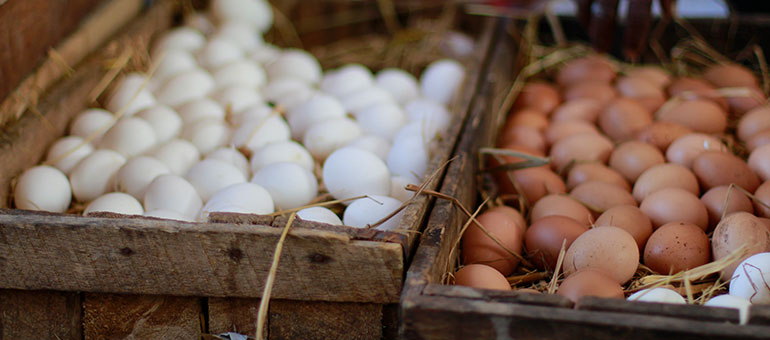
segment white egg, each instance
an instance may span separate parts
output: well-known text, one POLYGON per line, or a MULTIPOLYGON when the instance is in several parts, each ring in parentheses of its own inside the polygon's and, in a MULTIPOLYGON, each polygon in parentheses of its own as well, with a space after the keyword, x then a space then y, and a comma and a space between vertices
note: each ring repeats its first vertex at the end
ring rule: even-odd
POLYGON ((398 131, 406 122, 406 116, 402 109, 397 104, 383 104, 371 106, 361 111, 356 115, 356 119, 363 133, 382 137, 390 141, 398 131))
POLYGON ((709 307, 716 307, 736 309, 739 311, 740 324, 745 324, 748 322, 749 312, 751 302, 745 298, 726 294, 713 297, 704 303, 703 305, 709 307))
POLYGON ((148 186, 143 200, 145 211, 166 210, 177 212, 189 220, 194 220, 202 206, 202 200, 194 187, 184 178, 177 175, 168 174, 156 177, 148 186))
POLYGON ((220 105, 225 108, 225 112, 233 116, 240 114, 244 110, 252 106, 259 104, 263 102, 262 98, 256 90, 237 86, 230 86, 221 89, 214 93, 211 97, 220 105))
POLYGON ((183 119, 172 109, 163 105, 159 105, 141 111, 136 114, 136 117, 141 118, 148 122, 154 130, 157 139, 157 143, 164 143, 180 135, 183 125, 183 119))
POLYGON ((157 142, 155 131, 150 123, 143 119, 138 117, 130 117, 119 120, 103 137, 100 142, 100 147, 114 150, 128 157, 132 157, 144 153, 153 147, 157 142))
POLYGON ((378 136, 370 135, 363 135, 359 137, 350 141, 346 146, 354 147, 368 151, 374 154, 378 157, 384 161, 386 160, 390 149, 390 142, 384 138, 378 136))
POLYGON ((105 107, 108 110, 117 114, 122 112, 122 115, 129 116, 134 114, 139 111, 150 107, 156 104, 156 99, 147 87, 148 81, 144 75, 136 73, 132 73, 126 75, 120 79, 108 98, 105 107))
POLYGON ((206 39, 200 31, 189 27, 178 27, 169 30, 161 36, 153 46, 152 51, 152 58, 156 59, 159 54, 172 50, 182 50, 190 52, 195 51, 203 47, 206 43, 206 39))
POLYGON ((272 114, 278 115, 278 112, 276 110, 265 103, 259 103, 249 107, 245 109, 240 113, 235 115, 231 115, 229 121, 235 126, 241 126, 241 125, 257 121, 261 121, 265 119, 272 114))
POLYGON ((195 69, 199 66, 195 58, 187 50, 169 50, 158 56, 158 58, 161 58, 151 78, 151 90, 156 91, 171 77, 186 71, 195 69))
POLYGON ((682 304, 686 304, 686 300, 677 292, 671 289, 658 287, 659 288, 650 288, 639 291, 631 295, 626 299, 629 301, 633 301, 654 302, 661 303, 682 304))
POLYGON ((476 49, 476 47, 474 39, 463 33, 455 31, 450 31, 446 33, 443 43, 442 50, 446 50, 446 54, 462 58, 470 56, 476 49))
POLYGON ((342 222, 338 216, 334 212, 327 208, 323 207, 309 207, 301 210, 297 212, 297 216, 301 219, 306 221, 310 221, 330 224, 333 225, 342 225, 342 222))
POLYGON ((373 85, 368 87, 359 89, 359 90, 349 94, 342 98, 341 101, 347 112, 351 112, 355 115, 361 111, 371 106, 395 103, 395 101, 390 93, 379 87, 373 85))
POLYGON ((395 139, 392 145, 387 158, 387 166, 392 174, 402 176, 407 178, 414 182, 421 182, 423 177, 426 173, 429 162, 429 153, 422 139, 418 136, 406 136, 403 138, 395 139))
POLYGON ((349 147, 344 147, 331 153, 323 164, 323 181, 329 193, 336 199, 346 199, 363 195, 388 195, 391 188, 391 175, 385 163, 374 154, 360 149, 349 147))
POLYGON ((302 138, 307 130, 311 127, 322 122, 334 119, 344 118, 346 112, 340 101, 329 95, 319 92, 313 95, 308 100, 296 105, 287 111, 288 121, 292 134, 293 138, 298 140, 302 138))
POLYGON ((198 193, 201 199, 205 202, 216 192, 230 185, 240 183, 246 182, 246 177, 233 165, 219 160, 211 159, 205 159, 192 166, 188 171, 185 177, 193 186, 198 193))
POLYGON ((415 99, 419 96, 419 88, 418 83, 415 77, 409 73, 403 70, 395 68, 387 68, 378 72, 375 78, 376 85, 390 93, 398 104, 403 105, 415 99))
POLYGON ((108 212, 129 215, 141 215, 145 213, 141 203, 134 197, 128 194, 120 192, 112 192, 103 195, 97 198, 88 205, 83 212, 83 216, 87 216, 92 213, 99 212, 108 212))
POLYGON ((264 45, 264 41, 261 35, 256 32, 253 27, 241 21, 227 21, 219 24, 211 39, 215 39, 222 38, 227 39, 234 43, 245 52, 251 52, 256 50, 264 45))
POLYGON ((183 176, 191 166, 200 160, 200 153, 195 145, 186 140, 178 139, 174 139, 164 144, 159 146, 149 152, 148 155, 153 157, 164 163, 168 167, 172 174, 183 176))
POLYGON ((281 141, 286 141, 290 139, 290 133, 288 124, 277 114, 273 114, 259 121, 253 121, 245 123, 236 130, 231 140, 231 144, 240 147, 244 147, 252 151, 252 152, 268 144, 281 141))
POLYGON ((157 209, 152 211, 146 211, 143 215, 147 217, 151 217, 164 219, 181 221, 186 222, 195 222, 196 220, 180 213, 175 211, 162 209, 157 209))
POLYGON ((254 151, 250 161, 251 170, 255 173, 266 166, 274 163, 285 162, 292 162, 297 164, 309 171, 314 171, 314 160, 308 151, 300 144, 291 140, 281 141, 268 144, 254 151))
POLYGON ((115 176, 122 165, 126 162, 126 158, 118 152, 106 149, 101 149, 93 152, 77 164, 70 174, 70 182, 73 194, 75 198, 78 202, 88 202, 105 193, 113 191, 115 187, 115 176))
POLYGON ((72 121, 70 128, 70 135, 86 138, 93 136, 96 137, 91 141, 97 142, 115 122, 115 118, 111 112, 102 109, 92 108, 81 112, 72 121))
POLYGON ((255 49, 250 53, 249 58, 257 62, 262 65, 265 65, 277 60, 281 53, 281 49, 274 45, 270 44, 265 44, 260 46, 255 49))
POLYGON ((420 78, 420 86, 422 94, 427 98, 431 99, 443 104, 448 104, 459 90, 465 76, 465 71, 462 65, 455 60, 448 59, 444 59, 433 62, 425 69, 420 78))
POLYGON ((178 112, 183 121, 184 125, 191 125, 203 119, 212 118, 220 120, 225 120, 225 111, 223 107, 213 100, 208 98, 202 98, 187 102, 187 103, 179 107, 178 112))
POLYGON ((187 127, 183 133, 183 138, 189 141, 194 145, 201 154, 205 154, 213 151, 214 150, 227 144, 231 137, 232 131, 226 122, 218 119, 203 119, 187 127))
POLYGON ((273 23, 273 13, 270 3, 264 0, 213 0, 210 5, 210 9, 213 16, 218 22, 239 21, 249 25, 253 27, 261 33, 267 32, 273 23))
POLYGON ((229 163, 233 165, 241 171, 247 178, 250 174, 250 168, 248 159, 239 151, 231 147, 222 147, 209 153, 205 157, 205 159, 214 159, 222 161, 229 163))
POLYGON ((269 164, 258 171, 256 171, 250 182, 258 184, 268 190, 278 210, 283 210, 297 208, 309 204, 318 194, 318 184, 316 179, 312 172, 293 162, 281 162, 269 164))
POLYGON ((257 184, 249 182, 243 183, 233 184, 218 191, 211 197, 201 210, 198 220, 203 221, 207 220, 209 214, 213 212, 229 212, 251 214, 271 214, 274 210, 274 203, 269 191, 257 184))
POLYGON ((399 130, 393 138, 393 142, 403 139, 417 138, 421 140, 424 145, 428 148, 432 147, 435 141, 447 131, 445 130, 441 130, 437 124, 430 124, 426 121, 415 121, 406 124, 399 130))
POLYGON ((260 66, 253 62, 248 60, 238 60, 217 68, 212 74, 217 88, 224 88, 230 86, 237 86, 252 89, 264 86, 266 82, 266 75, 264 71, 260 66))
POLYGON ((148 186, 155 178, 161 175, 170 173, 169 168, 162 162, 154 158, 146 156, 140 156, 128 160, 120 169, 117 174, 117 190, 123 192, 127 193, 139 200, 142 200, 148 186))
POLYGON ((47 155, 46 162, 57 168, 66 174, 69 174, 76 164, 94 151, 94 149, 91 143, 85 143, 83 138, 76 136, 68 136, 58 139, 50 148, 47 155))
POLYGON ((263 97, 266 101, 282 105, 287 101, 299 101, 300 103, 311 98, 313 91, 310 85, 299 79, 291 77, 282 77, 278 78, 271 78, 262 90, 263 97), (306 98, 302 98, 308 93, 311 93, 306 98))
POLYGON ((338 69, 327 72, 323 77, 320 86, 321 90, 338 98, 344 97, 360 89, 372 86, 374 82, 374 78, 370 70, 364 66, 359 64, 349 64, 338 69))
POLYGON ((418 185, 419 183, 415 182, 413 179, 402 176, 393 176, 391 179, 391 190, 389 196, 399 200, 403 202, 409 200, 414 196, 415 192, 406 190, 405 187, 409 184, 418 185))
POLYGON ((271 63, 267 64, 265 68, 270 79, 275 79, 285 77, 292 77, 303 81, 309 84, 316 84, 320 81, 322 74, 321 66, 315 57, 306 51, 297 49, 285 49, 277 59, 271 63))
POLYGON ((209 14, 204 12, 194 12, 190 13, 185 13, 183 20, 183 25, 194 29, 199 31, 203 34, 207 36, 212 34, 215 30, 215 26, 211 19, 209 14))
POLYGON ((214 88, 214 80, 205 70, 199 69, 192 69, 178 74, 170 78, 164 85, 160 87, 156 93, 158 101, 166 105, 173 107, 177 107, 193 100, 199 99, 209 94, 214 88))
POLYGON ((24 171, 17 179, 13 194, 15 206, 19 209, 48 211, 53 212, 65 212, 68 208, 71 202, 72 193, 69 181, 64 173, 54 167, 42 165, 30 168, 24 171))
POLYGON ((360 128, 356 122, 351 119, 344 117, 321 122, 309 128, 306 132, 303 138, 303 143, 312 156, 318 160, 323 160, 332 152, 344 146, 354 139, 359 137, 362 133, 360 128))
POLYGON ((437 125, 442 130, 446 129, 450 124, 452 116, 445 106, 432 100, 424 98, 418 98, 407 103, 404 108, 408 121, 423 121, 427 124, 437 125))
POLYGON ((770 303, 770 251, 753 255, 749 257, 740 263, 733 273, 729 288, 729 294, 747 299, 753 304, 765 304, 770 303))
POLYGON ((213 70, 225 65, 243 58, 244 54, 243 50, 231 40, 219 37, 221 38, 212 39, 208 40, 207 44, 197 53, 197 58, 200 65, 209 70, 213 70))
MULTIPOLYGON (((348 226, 362 228, 373 225, 389 215, 402 206, 402 202, 391 197, 378 195, 372 195, 372 196, 355 200, 346 208, 343 217, 343 223, 348 226)), ((379 230, 393 230, 398 228, 404 213, 403 210, 387 220, 375 228, 379 230)))

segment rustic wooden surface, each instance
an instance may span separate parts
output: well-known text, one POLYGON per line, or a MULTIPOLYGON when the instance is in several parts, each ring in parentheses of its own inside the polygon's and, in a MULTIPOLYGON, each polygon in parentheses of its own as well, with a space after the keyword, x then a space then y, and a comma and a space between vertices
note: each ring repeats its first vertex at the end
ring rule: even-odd
POLYGON ((254 336, 256 331, 256 323, 260 300, 256 298, 209 298, 207 302, 208 308, 208 333, 213 334, 219 334, 229 332, 235 332, 251 336, 254 336))
POLYGON ((735 324, 739 324, 739 314, 737 310, 733 309, 711 308, 705 308, 695 305, 685 305, 654 303, 637 302, 633 303, 623 300, 592 297, 584 297, 578 301, 576 308, 585 310, 639 314, 640 315, 648 315, 667 316, 673 318, 731 323, 735 324))
POLYGON ((271 302, 269 313, 269 336, 270 340, 289 339, 307 340, 314 339, 382 339, 382 313, 383 305, 367 303, 338 303, 303 301, 276 300, 271 302))
POLYGON ((83 302, 84 317, 83 324, 85 339, 199 339, 201 335, 201 303, 200 298, 162 296, 86 293, 83 302))
POLYGON ((25 291, 1 289, 0 294, 0 339, 44 339, 81 340, 83 336, 82 329, 81 297, 79 293, 44 291, 25 291))

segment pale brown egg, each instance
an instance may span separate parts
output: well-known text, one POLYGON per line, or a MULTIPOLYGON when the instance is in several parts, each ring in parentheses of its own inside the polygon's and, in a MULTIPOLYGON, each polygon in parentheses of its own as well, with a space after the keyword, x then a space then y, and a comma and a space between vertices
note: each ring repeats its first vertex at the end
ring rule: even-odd
POLYGON ((563 216, 546 216, 532 223, 525 234, 525 246, 528 256, 536 267, 541 270, 554 270, 560 251, 562 247, 562 243, 566 241, 565 252, 576 238, 588 230, 587 226, 571 218, 563 216))
POLYGON ((530 214, 530 218, 533 223, 544 217, 551 216, 565 216, 573 219, 586 226, 590 225, 592 220, 592 214, 588 209, 579 202, 567 195, 561 194, 551 194, 543 197, 533 205, 530 214))
POLYGON ((531 168, 513 171, 511 174, 515 182, 520 189, 530 205, 534 204, 541 198, 549 194, 553 194, 566 193, 566 186, 562 179, 555 173, 549 169, 540 167, 531 168))
POLYGON ((664 163, 665 159, 662 152, 655 146, 649 143, 633 140, 622 143, 616 147, 610 156, 609 161, 609 166, 618 172, 630 183, 634 183, 642 173, 653 166, 664 163))
POLYGON ((766 181, 760 185, 754 193, 754 200, 753 202, 754 206, 754 210, 759 217, 766 217, 770 218, 770 208, 768 208, 770 205, 770 181, 766 181))
POLYGON ((763 106, 754 109, 748 112, 740 119, 736 129, 736 135, 740 140, 745 142, 750 140, 755 135, 764 131, 770 130, 770 107, 763 106))
POLYGON ((730 63, 726 63, 722 64, 715 64, 708 67, 702 75, 704 79, 718 88, 729 87, 758 87, 758 80, 752 71, 741 65, 730 63))
POLYGON ((506 131, 516 126, 526 126, 531 127, 542 133, 549 126, 549 120, 545 115, 538 111, 531 109, 522 109, 524 110, 517 111, 508 116, 506 122, 502 131, 506 131))
POLYGON ((643 66, 635 67, 626 71, 627 77, 641 78, 653 84, 657 87, 661 89, 665 89, 671 82, 671 77, 665 70, 658 66, 654 65, 647 65, 643 66))
POLYGON ((626 76, 627 77, 622 77, 617 80, 615 86, 620 96, 632 99, 636 101, 644 107, 648 112, 654 112, 660 108, 666 100, 665 93, 661 87, 643 78, 638 77, 626 76))
POLYGON ((707 151, 700 154, 693 162, 692 168, 704 191, 720 185, 728 185, 733 183, 753 193, 760 184, 760 180, 745 161, 730 153, 717 151, 707 151))
MULTIPOLYGON (((516 191, 512 183, 512 171, 496 171, 492 173, 492 175, 496 182, 501 193, 508 194, 515 194, 516 191)), ((524 146, 516 145, 503 145, 502 149, 517 151, 526 154, 535 156, 544 157, 542 152, 524 146)), ((527 161, 523 158, 510 156, 497 156, 506 164, 512 164, 527 161)), ((497 158, 491 156, 486 158, 487 162, 487 167, 491 169, 501 165, 497 158)), ((549 165, 542 166, 542 168, 550 169, 549 165)))
POLYGON ((618 283, 623 284, 630 280, 636 271, 640 259, 638 247, 633 237, 625 230, 612 226, 601 226, 589 230, 583 233, 574 241, 565 254, 563 265, 564 274, 568 276, 582 269, 595 269, 605 272, 618 283))
POLYGON ((519 263, 519 258, 510 254, 508 251, 521 255, 522 241, 521 231, 523 227, 517 226, 517 221, 504 211, 489 211, 477 216, 476 220, 483 225, 487 232, 496 237, 505 248, 501 247, 491 238, 474 222, 466 230, 462 237, 462 255, 464 265, 480 263, 488 265, 499 271, 504 275, 509 275, 515 270, 519 263))
POLYGON ((546 143, 550 146, 557 142, 559 140, 566 137, 579 134, 588 133, 601 134, 593 123, 580 120, 572 120, 570 121, 564 121, 552 122, 546 130, 545 133, 546 143))
POLYGON ((728 214, 739 211, 744 211, 753 214, 753 208, 751 200, 742 192, 736 188, 730 189, 726 185, 712 188, 702 195, 700 199, 706 207, 709 215, 709 221, 710 229, 713 229, 720 220, 723 214, 728 214), (730 196, 726 206, 725 202, 729 190, 730 196))
POLYGON ((601 214, 595 222, 595 226, 614 226, 622 229, 628 232, 634 239, 638 246, 640 253, 642 252, 647 241, 653 231, 652 223, 648 217, 635 205, 619 205, 611 208, 601 214))
POLYGON ((598 119, 598 123, 602 131, 615 141, 624 141, 633 138, 635 133, 646 126, 651 124, 653 120, 650 111, 633 99, 623 98, 618 98, 609 103, 601 113, 598 119))
POLYGON ((574 59, 564 64, 558 71, 556 78, 557 83, 563 87, 587 81, 594 81, 598 82, 609 83, 615 78, 616 74, 615 68, 605 57, 595 55, 574 59))
POLYGON ((616 185, 608 183, 596 181, 591 181, 579 185, 570 191, 570 196, 583 204, 598 215, 615 206, 622 205, 636 205, 636 202, 631 194, 626 190, 616 185))
POLYGON ((693 133, 683 136, 673 141, 666 151, 666 158, 668 162, 679 164, 688 168, 692 168, 692 162, 702 153, 706 151, 727 151, 727 147, 717 138, 710 135, 699 133, 693 133))
POLYGON ((747 251, 746 255, 733 262, 720 272, 721 279, 725 281, 729 280, 732 276, 739 263, 750 256, 762 252, 766 252, 770 251, 770 231, 758 217, 746 212, 736 212, 728 215, 718 223, 712 236, 711 246, 714 261, 718 261, 723 258, 728 256, 738 249, 745 246, 747 251))
POLYGON ((613 169, 601 163, 595 162, 583 162, 574 165, 569 171, 566 184, 568 190, 571 190, 580 184, 591 181, 597 181, 604 182, 616 185, 629 192, 631 191, 631 187, 627 180, 619 173, 613 169))
POLYGON ((715 87, 706 81, 700 78, 682 77, 672 81, 667 90, 671 97, 688 94, 688 95, 683 98, 690 100, 698 98, 711 100, 718 104, 723 110, 727 110, 728 108, 727 100, 718 93, 715 87))
POLYGON ((567 88, 564 92, 564 97, 565 101, 571 101, 581 99, 592 99, 598 102, 602 107, 617 97, 617 92, 611 84, 602 82, 592 81, 586 81, 588 82, 578 83, 567 88))
POLYGON ((501 131, 498 141, 498 145, 519 145, 542 152, 545 152, 546 148, 546 142, 544 136, 534 127, 520 125, 522 126, 513 126, 507 130, 501 131))
POLYGON ((730 111, 731 117, 736 118, 740 118, 746 113, 762 105, 766 104, 766 97, 760 89, 756 88, 746 88, 748 93, 744 96, 738 96, 728 97, 727 100, 730 111))
POLYGON ((694 195, 700 195, 700 187, 696 176, 691 170, 680 165, 671 163, 665 163, 656 165, 648 169, 640 175, 634 185, 632 193, 634 198, 640 203, 650 194, 661 189, 672 188, 681 188, 690 192, 694 195))
POLYGON ((527 225, 526 221, 519 211, 511 207, 507 206, 496 206, 487 210, 487 212, 499 212, 504 213, 510 216, 514 223, 520 230, 522 236, 526 230, 527 225))
POLYGON ((587 121, 592 123, 596 121, 602 109, 602 106, 600 102, 591 98, 580 98, 565 102, 556 109, 551 116, 551 120, 554 122, 562 121, 579 120, 587 121))
POLYGON ((641 203, 639 207, 650 219, 655 230, 668 222, 685 222, 694 224, 705 231, 708 227, 708 213, 705 204, 694 194, 686 190, 679 188, 664 188, 648 195, 641 203))
POLYGON ((752 152, 761 146, 765 145, 770 144, 770 130, 766 130, 756 134, 749 139, 746 143, 746 147, 749 152, 752 152))
POLYGON ((572 162, 585 161, 597 161, 602 163, 606 163, 614 147, 613 143, 607 138, 601 135, 593 133, 583 133, 569 136, 561 139, 552 145, 549 155, 551 159, 553 168, 560 171, 572 162))
POLYGON ((547 115, 552 111, 560 104, 561 100, 559 93, 555 86, 544 82, 536 81, 534 82, 528 82, 523 88, 516 99, 514 106, 517 109, 532 108, 547 115))
POLYGON ((499 290, 510 290, 511 288, 507 280, 499 271, 492 267, 482 264, 470 264, 464 266, 454 274, 455 285, 467 286, 475 288, 499 290))
POLYGON ((653 123, 642 128, 634 135, 636 140, 649 143, 659 148, 663 152, 665 152, 671 143, 679 137, 692 133, 692 130, 678 124, 667 122, 660 122, 654 121, 653 123))
POLYGON ((704 230, 694 224, 682 222, 672 222, 660 226, 650 237, 644 250, 644 264, 660 274, 669 275, 700 266, 710 262, 711 258, 710 242, 704 230))
POLYGON ((669 122, 678 124, 686 127, 696 132, 707 133, 720 133, 724 131, 727 126, 727 113, 715 103, 711 101, 702 99, 695 99, 697 100, 683 101, 678 104, 663 110, 657 113, 657 120, 663 122, 669 122))
POLYGON ((624 294, 622 286, 607 274, 601 271, 593 269, 586 269, 575 272, 565 279, 560 285, 556 293, 569 299, 576 304, 580 298, 584 296, 591 296, 596 297, 624 299, 624 294))
POLYGON ((764 182, 770 179, 770 144, 765 144, 753 150, 750 155, 747 162, 750 169, 764 182))

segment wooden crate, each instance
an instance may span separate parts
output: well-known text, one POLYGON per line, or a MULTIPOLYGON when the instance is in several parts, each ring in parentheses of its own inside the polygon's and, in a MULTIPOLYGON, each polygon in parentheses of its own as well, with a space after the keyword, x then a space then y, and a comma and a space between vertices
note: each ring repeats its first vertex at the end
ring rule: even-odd
MULTIPOLYGON (((407 275, 401 302, 402 327, 401 334, 407 339, 648 339, 666 338, 687 339, 764 339, 770 337, 769 306, 752 306, 747 325, 739 325, 738 310, 709 308, 691 305, 651 304, 621 300, 588 297, 575 304, 560 295, 536 295, 511 291, 498 291, 443 284, 449 271, 454 269, 459 254, 451 250, 458 242, 459 232, 468 218, 457 206, 448 200, 437 200, 407 275)), ((440 192, 455 198, 471 211, 478 205, 477 187, 479 164, 478 151, 481 147, 494 146, 497 133, 507 113, 499 110, 522 63, 518 56, 519 44, 511 39, 507 24, 501 24, 493 37, 491 59, 478 95, 472 103, 470 112, 451 165, 446 174, 440 192)), ((678 39, 667 37, 673 44, 678 39)))
MULTIPOLYGON (((1 209, 0 222, 0 338, 100 339, 105 338, 191 338, 231 331, 254 335, 256 315, 274 249, 287 218, 230 214, 214 214, 208 223, 189 223, 127 216, 100 216, 92 217, 1 209)), ((408 261, 433 201, 422 196, 407 207, 399 232, 336 227, 296 220, 286 240, 271 297, 267 334, 270 339, 374 339, 395 337, 398 305, 408 261)), ((104 2, 62 46, 70 46, 84 35, 96 51, 80 62, 80 56, 65 56, 75 67, 70 74, 50 65, 42 84, 39 72, 28 77, 33 88, 55 83, 32 102, 9 99, 14 110, 0 109, 1 116, 24 107, 24 113, 6 121, 0 149, 0 201, 9 202, 9 189, 15 176, 41 160, 49 145, 65 132, 69 120, 84 108, 94 105, 89 99, 92 91, 109 71, 106 62, 120 55, 126 46, 145 50, 154 36, 170 27, 181 17, 180 1, 156 0, 150 9, 135 6, 140 0, 113 0, 104 2), (93 29, 103 33, 110 28, 121 32, 107 42, 93 40, 93 29), (116 8, 132 21, 124 27, 117 18, 116 8)), ((325 69, 343 63, 334 52, 334 41, 358 39, 365 46, 371 36, 387 37, 387 28, 376 2, 314 2, 292 7, 294 0, 275 3, 293 22, 304 47, 317 54, 325 69), (330 20, 309 20, 324 13, 330 20)), ((439 170, 451 153, 476 89, 491 37, 493 20, 470 18, 459 13, 448 17, 464 25, 459 27, 470 32, 477 46, 465 63, 467 74, 460 97, 449 107, 456 117, 436 156, 431 159, 430 168, 439 170)), ((415 4, 411 2, 394 6, 396 17, 404 24, 444 15, 444 3, 415 4)), ((290 33, 271 31, 267 38, 286 44, 297 43, 290 33)), ((428 182, 428 188, 438 188, 443 172, 428 182)), ((385 67, 385 57, 367 66, 375 68, 385 67)), ((411 71, 419 72, 424 65, 412 65, 411 71)))

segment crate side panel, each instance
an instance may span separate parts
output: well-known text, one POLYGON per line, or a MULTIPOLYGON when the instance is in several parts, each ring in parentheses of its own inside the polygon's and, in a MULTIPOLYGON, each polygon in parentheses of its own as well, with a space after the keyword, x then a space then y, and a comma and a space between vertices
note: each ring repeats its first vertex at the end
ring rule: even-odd
POLYGON ((2 289, 0 293, 0 339, 41 339, 54 338, 64 340, 78 340, 83 339, 81 297, 79 293, 45 291, 29 291, 2 289))
POLYGON ((366 303, 349 303, 279 300, 271 301, 269 313, 269 339, 273 340, 284 339, 337 339, 342 340, 351 339, 382 339, 382 313, 383 305, 366 303))

